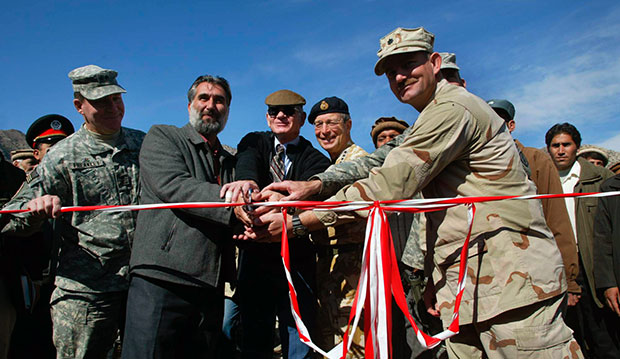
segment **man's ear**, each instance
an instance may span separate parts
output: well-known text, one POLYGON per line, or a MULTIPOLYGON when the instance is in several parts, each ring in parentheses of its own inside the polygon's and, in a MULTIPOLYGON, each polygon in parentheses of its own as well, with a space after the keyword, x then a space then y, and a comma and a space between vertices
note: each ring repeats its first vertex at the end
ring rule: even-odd
POLYGON ((507 124, 507 126, 510 132, 513 132, 515 130, 516 126, 516 122, 514 120, 510 120, 507 124))
POLYGON ((467 87, 466 82, 466 80, 461 78, 462 85, 465 89, 467 87))
POLYGON ((350 131, 352 127, 352 120, 350 119, 346 121, 345 122, 345 128, 348 130, 346 131, 350 131))
POLYGON ((300 115, 301 124, 300 127, 301 127, 305 124, 306 114, 303 110, 300 115))
POLYGON ((42 159, 40 155, 40 151, 39 150, 35 148, 34 150, 33 148, 33 154, 34 158, 38 161, 41 161, 42 159))
POLYGON ((79 99, 75 99, 74 97, 73 102, 75 109, 76 107, 77 112, 83 115, 84 114, 82 108, 83 103, 79 99))
POLYGON ((429 60, 433 67, 433 74, 436 75, 440 72, 442 61, 441 56, 438 52, 434 52, 429 56, 429 60))

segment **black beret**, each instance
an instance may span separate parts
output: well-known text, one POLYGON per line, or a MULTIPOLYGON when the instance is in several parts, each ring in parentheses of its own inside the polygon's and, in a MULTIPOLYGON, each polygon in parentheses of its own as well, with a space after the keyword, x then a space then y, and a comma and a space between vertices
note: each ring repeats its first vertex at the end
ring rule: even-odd
POLYGON ((315 104, 312 108, 308 117, 309 124, 313 124, 316 117, 324 114, 331 113, 341 113, 349 115, 349 111, 348 106, 345 101, 339 98, 334 96, 335 97, 327 97, 321 100, 315 104))
POLYGON ((41 117, 34 121, 27 131, 26 138, 27 143, 33 148, 35 147, 35 143, 39 141, 46 141, 57 138, 64 138, 74 133, 74 128, 70 120, 61 115, 55 114, 50 114, 41 117))

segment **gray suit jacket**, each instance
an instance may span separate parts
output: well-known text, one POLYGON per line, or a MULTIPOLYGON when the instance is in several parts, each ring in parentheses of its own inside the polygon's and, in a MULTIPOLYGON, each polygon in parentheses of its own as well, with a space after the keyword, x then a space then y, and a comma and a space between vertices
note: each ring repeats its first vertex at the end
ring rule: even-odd
MULTIPOLYGON (((140 211, 133 243, 129 273, 184 285, 217 287, 222 285, 223 274, 234 275, 225 269, 235 268, 231 240, 231 222, 233 217, 231 208, 193 208, 189 209, 161 209, 140 211)), ((213 169, 213 154, 205 140, 188 124, 181 128, 164 125, 153 126, 145 137, 140 154, 141 182, 140 204, 183 202, 220 202, 218 176, 213 169)), ((233 180, 234 157, 218 144, 217 150, 222 184, 233 180)))

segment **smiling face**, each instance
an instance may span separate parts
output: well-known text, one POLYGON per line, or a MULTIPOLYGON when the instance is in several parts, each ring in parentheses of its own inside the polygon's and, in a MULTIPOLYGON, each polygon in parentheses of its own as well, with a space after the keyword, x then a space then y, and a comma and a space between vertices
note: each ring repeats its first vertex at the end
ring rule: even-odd
POLYGON ((352 125, 352 121, 349 119, 345 120, 346 115, 338 113, 327 113, 316 117, 314 124, 315 133, 317 140, 321 147, 327 151, 332 159, 337 158, 347 147, 350 140, 350 132, 352 125))
POLYGON ((77 111, 82 114, 85 120, 85 127, 89 130, 93 132, 106 135, 115 133, 119 131, 121 127, 121 123, 124 115, 124 104, 121 94, 117 93, 95 100, 89 100, 85 98, 74 99, 74 105, 77 111))
POLYGON ((577 152, 578 148, 571 136, 566 133, 559 133, 553 137, 549 145, 548 149, 553 161, 555 164, 558 170, 563 171, 571 168, 577 158, 577 152))
POLYGON ((437 53, 429 54, 423 51, 419 51, 411 53, 404 53, 391 56, 386 59, 385 67, 388 80, 392 91, 400 102, 409 104, 421 112, 430 101, 434 93, 436 86, 436 75, 439 73, 441 64, 441 56, 437 53))
POLYGON ((277 137, 279 142, 283 144, 290 142, 299 136, 300 129, 304 122, 305 118, 305 113, 297 106, 274 106, 269 109, 266 115, 267 122, 270 129, 277 137))

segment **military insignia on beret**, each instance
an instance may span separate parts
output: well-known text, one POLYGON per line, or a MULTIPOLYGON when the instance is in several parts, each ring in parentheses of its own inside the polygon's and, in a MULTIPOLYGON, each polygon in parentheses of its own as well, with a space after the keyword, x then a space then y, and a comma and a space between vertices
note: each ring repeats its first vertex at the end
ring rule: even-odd
POLYGON ((50 124, 50 127, 55 130, 58 130, 62 128, 62 126, 61 122, 57 120, 53 120, 50 124))
POLYGON ((326 101, 322 101, 320 105, 320 109, 324 111, 328 109, 329 107, 328 103, 326 101))
POLYGON ((392 44, 394 40, 391 38, 387 41, 388 46, 389 45, 391 45, 392 44))

